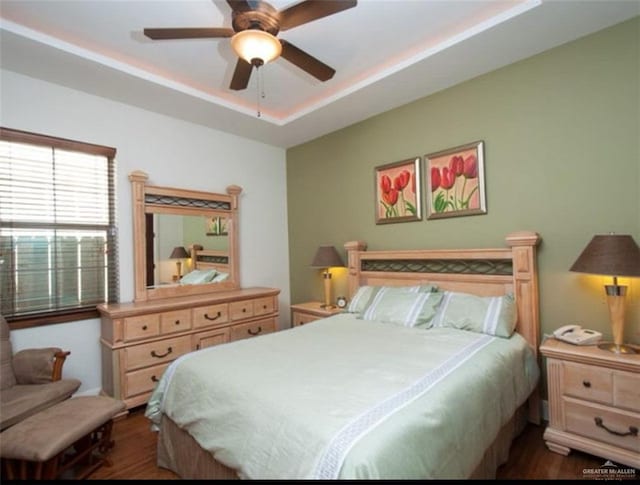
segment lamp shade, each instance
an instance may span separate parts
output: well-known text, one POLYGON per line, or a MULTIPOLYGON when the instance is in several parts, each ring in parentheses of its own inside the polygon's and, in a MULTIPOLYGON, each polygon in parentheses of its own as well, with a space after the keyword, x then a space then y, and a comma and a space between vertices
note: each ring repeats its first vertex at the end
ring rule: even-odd
POLYGON ((316 267, 321 267, 325 268, 332 267, 343 267, 344 264, 340 256, 336 251, 335 247, 331 246, 320 246, 316 252, 312 262, 311 266, 316 267))
POLYGON ((249 29, 236 33, 231 39, 231 46, 236 54, 250 64, 255 64, 254 60, 259 59, 264 65, 280 56, 282 49, 281 44, 277 38, 269 33, 261 30, 253 29, 249 29))
POLYGON ((188 258, 190 257, 185 248, 183 247, 175 247, 172 251, 171 256, 170 254, 170 259, 183 259, 188 258))
POLYGON ((615 276, 640 277, 640 249, 630 235, 621 235, 612 234, 608 235, 595 235, 571 267, 569 271, 615 276))

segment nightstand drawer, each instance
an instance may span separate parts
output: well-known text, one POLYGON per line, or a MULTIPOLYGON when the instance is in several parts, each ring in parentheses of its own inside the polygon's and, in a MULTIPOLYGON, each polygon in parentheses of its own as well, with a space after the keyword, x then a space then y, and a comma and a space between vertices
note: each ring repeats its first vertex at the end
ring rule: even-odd
POLYGON ((622 371, 615 371, 613 378, 614 388, 613 395, 613 402, 615 406, 635 411, 640 412, 640 374, 636 374, 622 371))
POLYGON ((310 322, 317 320, 323 317, 317 317, 319 316, 312 315, 305 313, 293 312, 293 321, 292 323, 293 327, 303 325, 310 322))
POLYGON ((639 434, 640 424, 640 414, 629 412, 593 403, 589 403, 565 397, 564 402, 565 410, 566 430, 573 433, 617 446, 625 449, 640 452, 640 438, 639 434))
POLYGON ((609 369, 582 364, 565 362, 563 365, 563 371, 564 389, 563 394, 588 400, 608 404, 613 404, 613 371, 609 369))

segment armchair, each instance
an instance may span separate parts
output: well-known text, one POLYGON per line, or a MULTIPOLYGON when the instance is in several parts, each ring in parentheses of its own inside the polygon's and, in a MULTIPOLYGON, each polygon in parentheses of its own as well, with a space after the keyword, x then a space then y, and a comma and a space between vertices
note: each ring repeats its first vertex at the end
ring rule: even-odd
POLYGON ((32 415, 72 396, 80 386, 81 381, 71 378, 62 379, 62 369, 65 358, 71 353, 57 348, 26 349, 13 354, 10 338, 10 329, 4 317, 0 314, 0 432, 32 415))

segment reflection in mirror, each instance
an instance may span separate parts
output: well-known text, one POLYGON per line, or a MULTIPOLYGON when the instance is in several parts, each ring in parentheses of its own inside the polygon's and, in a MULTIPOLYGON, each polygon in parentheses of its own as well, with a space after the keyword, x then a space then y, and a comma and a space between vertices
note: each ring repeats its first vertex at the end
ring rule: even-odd
MULTIPOLYGON (((190 254, 193 246, 199 249, 199 253, 220 255, 227 260, 229 253, 229 238, 227 231, 228 222, 226 218, 218 216, 195 216, 153 213, 155 214, 146 214, 146 287, 151 288, 180 283, 180 279, 197 269, 205 269, 204 265, 193 261, 190 254), (188 258, 171 259, 172 254, 176 248, 184 248, 189 254, 188 258)), ((184 282, 198 281, 187 277, 184 282)))

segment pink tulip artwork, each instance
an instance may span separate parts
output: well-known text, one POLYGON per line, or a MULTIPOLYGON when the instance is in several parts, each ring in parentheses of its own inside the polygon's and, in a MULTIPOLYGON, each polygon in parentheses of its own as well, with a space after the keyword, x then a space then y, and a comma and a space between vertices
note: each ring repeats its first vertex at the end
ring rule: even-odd
POLYGON ((421 219, 420 172, 420 157, 383 165, 375 168, 375 212, 377 224, 412 221, 421 219))
POLYGON ((427 219, 432 219, 465 215, 486 214, 486 208, 484 181, 484 141, 479 141, 430 154, 425 156, 428 192, 427 197, 427 219))

